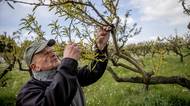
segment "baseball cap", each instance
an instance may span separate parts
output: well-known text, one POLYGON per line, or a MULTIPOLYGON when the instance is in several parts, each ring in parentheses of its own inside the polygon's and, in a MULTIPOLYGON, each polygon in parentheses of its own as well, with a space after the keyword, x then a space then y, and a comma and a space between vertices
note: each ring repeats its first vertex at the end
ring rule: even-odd
POLYGON ((33 56, 38 53, 42 51, 45 47, 49 46, 50 47, 54 45, 55 44, 55 40, 53 39, 48 40, 42 39, 38 40, 36 40, 28 47, 27 47, 24 53, 24 59, 27 65, 29 66, 31 64, 33 56))

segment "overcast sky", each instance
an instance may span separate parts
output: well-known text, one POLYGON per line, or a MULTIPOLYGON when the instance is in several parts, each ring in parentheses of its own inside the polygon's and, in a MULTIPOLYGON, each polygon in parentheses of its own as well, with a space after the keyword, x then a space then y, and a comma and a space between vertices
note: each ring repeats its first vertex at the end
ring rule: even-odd
MULTIPOLYGON (((141 27, 142 27, 142 31, 139 35, 129 39, 129 42, 137 42, 154 39, 158 36, 165 37, 165 36, 169 36, 173 34, 175 34, 175 30, 180 34, 187 32, 187 28, 186 27, 188 23, 189 17, 184 14, 183 13, 183 9, 180 3, 178 1, 180 0, 120 0, 119 9, 120 7, 119 14, 122 17, 124 17, 125 11, 131 9, 132 9, 131 15, 128 19, 130 23, 136 22, 140 28, 141 27)), ((31 14, 32 12, 32 7, 27 5, 19 4, 13 4, 15 8, 14 10, 9 7, 5 2, 1 2, 0 5, 0 33, 7 32, 10 34, 14 31, 18 30, 19 29, 20 19, 24 18, 27 14, 31 14)), ((42 25, 42 30, 46 32, 46 37, 51 38, 50 33, 50 29, 47 25, 54 20, 58 18, 53 12, 48 12, 48 8, 42 7, 38 9, 37 10, 35 16, 37 17, 37 21, 42 25)), ((23 34, 23 38, 28 38, 27 34, 23 34)), ((27 2, 32 2, 36 0, 34 0, 27 0, 27 2)), ((100 0, 94 0, 99 3, 98 1, 102 1, 100 0)), ((61 24, 65 24, 63 20, 61 24)))

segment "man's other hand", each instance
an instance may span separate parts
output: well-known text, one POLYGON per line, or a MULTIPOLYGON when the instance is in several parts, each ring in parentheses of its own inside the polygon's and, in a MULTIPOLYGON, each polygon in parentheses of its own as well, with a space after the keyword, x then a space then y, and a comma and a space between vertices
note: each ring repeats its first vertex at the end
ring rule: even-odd
POLYGON ((69 44, 65 47, 64 53, 64 56, 62 57, 67 58, 71 58, 77 60, 80 58, 80 50, 77 44, 73 43, 69 44))

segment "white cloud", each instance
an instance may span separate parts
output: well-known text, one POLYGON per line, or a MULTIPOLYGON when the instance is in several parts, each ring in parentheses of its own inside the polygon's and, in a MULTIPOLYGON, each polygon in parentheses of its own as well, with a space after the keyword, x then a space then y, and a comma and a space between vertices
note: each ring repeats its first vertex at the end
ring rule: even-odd
POLYGON ((141 21, 157 21, 157 20, 166 22, 171 25, 178 25, 182 24, 187 23, 188 17, 184 14, 183 13, 183 9, 181 5, 178 1, 178 0, 146 0, 131 0, 130 3, 136 8, 137 8, 142 15, 141 17, 141 21))
MULTIPOLYGON (((127 18, 127 24, 131 25, 135 23, 134 19, 130 16, 127 18)), ((120 19, 122 26, 125 22, 126 18, 124 16, 120 16, 120 19)))
POLYGON ((144 42, 147 41, 156 40, 158 36, 150 36, 146 35, 146 37, 143 35, 139 35, 135 36, 131 38, 130 37, 127 43, 129 44, 134 43, 144 42))

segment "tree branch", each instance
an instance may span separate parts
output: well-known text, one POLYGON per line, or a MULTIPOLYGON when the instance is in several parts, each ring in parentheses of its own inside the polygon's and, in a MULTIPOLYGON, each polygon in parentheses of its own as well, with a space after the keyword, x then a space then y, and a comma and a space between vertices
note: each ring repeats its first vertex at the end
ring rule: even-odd
POLYGON ((102 20, 104 22, 109 26, 111 26, 111 25, 108 21, 107 22, 104 18, 93 5, 90 1, 89 4, 90 6, 95 12, 102 20))
POLYGON ((131 71, 138 73, 142 74, 140 73, 142 72, 138 72, 140 71, 135 68, 129 66, 125 64, 119 62, 118 64, 114 59, 111 59, 113 66, 120 66, 130 70, 131 71))
POLYGON ((148 82, 148 83, 144 81, 144 78, 140 77, 136 76, 138 77, 133 77, 127 78, 119 77, 111 68, 107 68, 107 69, 112 75, 112 77, 116 80, 114 81, 121 82, 128 82, 135 83, 146 84, 150 85, 163 84, 177 84, 183 87, 185 87, 189 89, 190 89, 190 80, 183 77, 177 76, 173 76, 169 77, 161 76, 150 77, 149 81, 148 82))
POLYGON ((8 67, 4 70, 2 74, 0 74, 0 79, 2 79, 10 70, 11 72, 14 67, 16 61, 16 57, 13 55, 14 58, 13 59, 12 63, 10 63, 8 67))
POLYGON ((142 73, 140 74, 145 75, 145 71, 142 69, 138 63, 135 63, 137 62, 133 60, 127 56, 122 54, 119 54, 118 56, 126 60, 136 67, 138 69, 139 73, 142 73))
POLYGON ((35 3, 27 2, 16 0, 6 0, 4 1, 9 1, 15 3, 25 4, 29 5, 42 6, 56 6, 61 5, 72 4, 76 4, 89 6, 89 4, 87 3, 79 2, 75 1, 71 1, 69 0, 64 2, 58 3, 49 4, 41 3, 35 3))
MULTIPOLYGON (((86 14, 88 13, 83 10, 79 8, 75 5, 74 4, 74 8, 75 8, 80 11, 87 17, 88 17, 89 20, 96 23, 98 27, 99 26, 107 26, 105 25, 100 22, 99 22, 91 16, 88 14, 86 14)), ((92 7, 91 4, 90 7, 92 7)), ((82 20, 82 22, 83 22, 83 21, 82 20)))
POLYGON ((185 13, 189 15, 190 15, 190 10, 186 8, 185 4, 185 0, 180 1, 182 2, 182 6, 184 10, 185 13))
POLYGON ((22 64, 18 58, 17 61, 19 66, 19 70, 24 71, 29 71, 29 69, 24 69, 22 66, 22 64))

